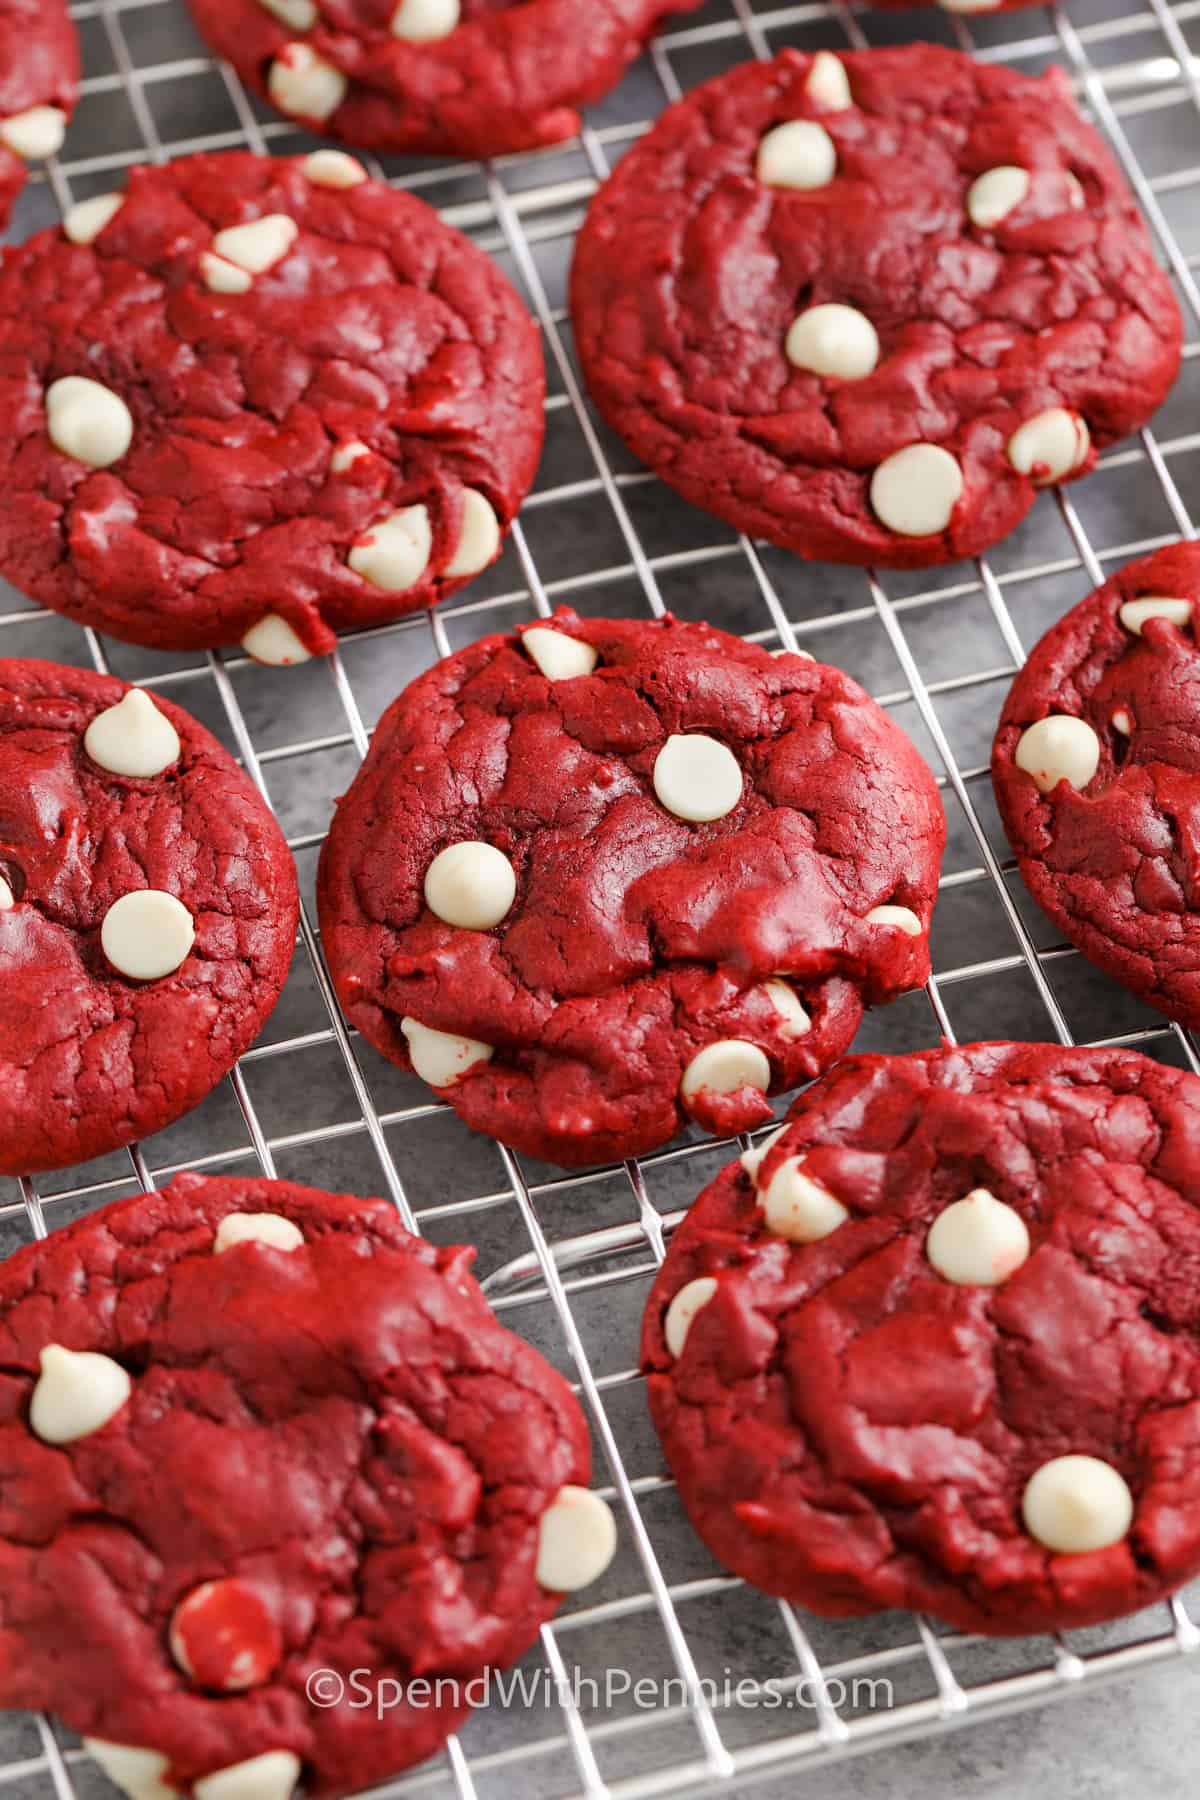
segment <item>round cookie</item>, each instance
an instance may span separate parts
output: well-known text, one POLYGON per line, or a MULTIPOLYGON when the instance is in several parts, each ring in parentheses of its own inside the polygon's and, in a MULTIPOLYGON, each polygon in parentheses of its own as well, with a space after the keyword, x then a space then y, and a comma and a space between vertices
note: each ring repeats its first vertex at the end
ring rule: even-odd
POLYGON ((995 1042, 901 1057, 852 1056, 797 1101, 786 1130, 726 1169, 703 1193, 675 1234, 648 1301, 641 1344, 651 1412, 689 1517, 713 1554, 752 1584, 830 1617, 898 1607, 930 1612, 965 1631, 1015 1635, 1084 1626, 1145 1608, 1200 1572, 1200 1081, 1131 1052, 995 1042))
POLYGON ((119 638, 159 648, 197 648, 239 642, 263 662, 287 663, 333 648, 336 630, 390 619, 441 599, 492 561, 533 476, 543 435, 544 379, 536 330, 511 285, 490 259, 419 201, 372 179, 344 153, 324 151, 305 158, 265 159, 246 153, 211 154, 132 171, 126 194, 88 202, 6 259, 0 274, 0 398, 10 425, 0 457, 0 571, 44 604, 119 638))
POLYGON ((210 46, 236 68, 243 81, 291 118, 352 145, 381 152, 450 153, 482 158, 549 145, 577 134, 580 108, 611 90, 664 18, 691 10, 700 0, 608 0, 599 8, 577 0, 335 0, 191 0, 191 12, 210 46))
POLYGON ((199 1103, 256 1037, 282 989, 291 960, 298 915, 295 871, 283 835, 251 782, 214 738, 180 707, 109 677, 40 661, 0 660, 0 1137, 0 1173, 23 1174, 75 1164, 156 1132, 199 1103))
POLYGON ((80 69, 78 40, 64 0, 0 0, 0 229, 6 223, 12 206, 25 184, 27 163, 54 155, 60 147, 77 100, 80 69))
POLYGON ((323 948, 346 1016, 379 1051, 439 1089, 470 1125, 519 1150, 566 1165, 622 1158, 665 1144, 692 1118, 714 1133, 745 1131, 771 1116, 767 1096, 815 1076, 846 1050, 866 1003, 884 1002, 928 978, 928 929, 946 827, 933 776, 899 728, 843 673, 796 655, 771 653, 700 624, 579 618, 563 609, 547 624, 484 639, 436 665, 404 691, 378 725, 365 764, 339 806, 319 864, 323 948))
POLYGON ((842 54, 784 51, 774 61, 741 67, 689 93, 631 148, 593 202, 575 250, 570 303, 583 368, 597 406, 638 456, 695 505, 803 557, 912 569, 982 552, 1015 527, 1042 486, 1086 472, 1100 449, 1147 421, 1178 371, 1183 325, 1129 190, 1100 138, 1075 110, 1064 75, 1053 70, 1037 80, 929 44, 842 54))
POLYGON ((1200 547, 1184 541, 1130 564, 1073 609, 1039 641, 1009 693, 994 744, 991 770, 1000 814, 1030 892, 1054 923, 1087 957, 1153 1006, 1188 1025, 1200 1025, 1200 705, 1200 547))
POLYGON ((387 1202, 335 1196, 289 1183, 181 1175, 164 1191, 107 1206, 11 1257, 1 1270, 0 1557, 4 1578, 0 1705, 54 1711, 133 1800, 192 1794, 196 1800, 287 1800, 300 1780, 313 1800, 356 1792, 433 1753, 485 1690, 484 1671, 520 1656, 557 1606, 562 1588, 595 1578, 616 1548, 613 1517, 589 1490, 588 1428, 567 1383, 531 1348, 497 1322, 470 1273, 471 1250, 435 1247, 404 1232, 387 1202))

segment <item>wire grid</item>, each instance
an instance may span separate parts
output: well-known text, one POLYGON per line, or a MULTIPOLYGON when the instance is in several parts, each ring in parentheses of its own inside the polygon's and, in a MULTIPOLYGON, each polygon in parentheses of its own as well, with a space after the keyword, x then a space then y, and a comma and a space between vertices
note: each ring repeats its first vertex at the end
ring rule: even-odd
MULTIPOLYGON (((858 12, 838 0, 756 9, 749 0, 711 0, 662 37, 572 144, 484 165, 387 160, 374 171, 420 193, 506 265, 541 325, 550 380, 543 470, 500 563, 447 607, 345 638, 337 654, 294 671, 267 671, 236 655, 167 658, 101 639, 0 590, 0 652, 82 662, 170 692, 222 735, 277 811, 300 867, 305 904, 291 981, 263 1038, 198 1112, 146 1145, 39 1181, 0 1184, 0 1244, 7 1249, 109 1199, 160 1183, 181 1167, 265 1173, 391 1196, 405 1223, 440 1242, 474 1240, 492 1304, 572 1378, 594 1428, 598 1484, 618 1509, 622 1549, 603 1581, 549 1624, 523 1666, 530 1677, 586 1684, 547 1703, 483 1708, 440 1758, 385 1788, 387 1795, 676 1796, 715 1792, 1048 1700, 1200 1647, 1200 1635, 1181 1598, 1125 1624, 1064 1639, 987 1643, 905 1615, 830 1624, 757 1594, 717 1570, 689 1532, 646 1424, 634 1352, 640 1303, 682 1209, 733 1150, 693 1136, 636 1164, 568 1176, 474 1137, 417 1082, 378 1060, 340 1019, 319 954, 310 881, 331 800, 350 778, 381 708, 421 667, 482 632, 548 614, 564 598, 584 611, 701 617, 764 643, 806 648, 856 674, 913 734, 937 773, 951 825, 928 988, 868 1020, 858 1047, 901 1050, 988 1035, 1126 1044, 1200 1073, 1196 1043, 1101 977, 1050 931, 1023 894, 992 808, 986 754, 1000 701, 1029 641, 1116 565, 1195 529, 1184 495, 1200 503, 1200 432, 1188 430, 1200 386, 1200 0, 1091 0, 991 18, 858 12), (808 567, 694 512, 637 466, 591 412, 581 390, 562 296, 572 237, 594 188, 665 103, 722 68, 785 46, 839 48, 933 36, 1030 72, 1058 60, 1125 167, 1184 306, 1188 340, 1179 387, 1150 430, 1105 455, 1088 483, 1040 502, 1024 526, 985 561, 907 576, 808 567), (611 1667, 664 1687, 655 1704, 595 1703, 585 1685, 611 1667), (731 1704, 722 1684, 747 1679, 782 1703, 772 1710, 731 1704), (891 1704, 860 1700, 855 1683, 889 1682, 891 1704)), ((298 151, 311 141, 252 99, 195 39, 181 0, 83 0, 73 6, 86 53, 83 99, 63 156, 28 187, 11 234, 19 239, 75 200, 109 189, 132 162, 230 146, 298 151)), ((69 1734, 20 1716, 0 1732, 0 1789, 72 1799, 99 1781, 69 1734)))

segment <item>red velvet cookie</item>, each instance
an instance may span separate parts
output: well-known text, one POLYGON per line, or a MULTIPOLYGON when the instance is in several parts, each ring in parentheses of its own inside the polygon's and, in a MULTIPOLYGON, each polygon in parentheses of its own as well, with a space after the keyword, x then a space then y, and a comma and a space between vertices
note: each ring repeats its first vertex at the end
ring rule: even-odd
POLYGON ((295 938, 298 896, 292 858, 272 815, 245 774, 205 729, 171 701, 88 671, 37 661, 6 660, 0 671, 0 1173, 23 1174, 84 1161, 161 1129, 199 1103, 257 1036, 285 981, 295 938))
POLYGON ((700 0, 606 0, 594 6, 579 0, 333 0, 191 0, 192 15, 213 49, 232 63, 242 79, 290 118, 356 146, 383 152, 453 153, 481 158, 551 144, 574 135, 580 128, 579 108, 611 90, 664 17, 691 10, 700 0))
POLYGON ((132 172, 127 193, 91 201, 8 257, 0 271, 0 401, 9 424, 0 458, 0 571, 44 604, 122 639, 162 648, 197 648, 241 641, 260 661, 287 662, 332 649, 336 630, 392 618, 442 598, 490 563, 532 479, 542 439, 544 378, 535 328, 514 290, 491 260, 416 199, 372 180, 343 152, 323 151, 306 158, 266 159, 243 153, 202 156, 132 172))
POLYGON ((1167 392, 1180 364, 1180 312, 1116 162, 1074 108, 1064 75, 1053 70, 1037 80, 930 45, 832 55, 785 51, 773 62, 741 67, 689 93, 626 154, 593 203, 577 245, 571 283, 572 315, 585 375, 604 417, 664 480, 705 510, 805 557, 916 568, 984 551, 1020 522, 1041 486, 1086 472, 1098 450, 1144 423, 1167 392))
POLYGON ((648 1302, 641 1346, 652 1414, 690 1519, 715 1556, 757 1586, 828 1616, 902 1607, 929 1611, 964 1630, 1006 1635, 1081 1626, 1140 1610, 1200 1572, 1200 1081, 1130 1052, 996 1043, 904 1057, 851 1057, 796 1102, 787 1127, 714 1180, 677 1230, 648 1302))
POLYGON ((110 1205, 20 1252, 0 1269, 0 1572, 0 1705, 56 1712, 129 1795, 288 1800, 299 1780, 313 1800, 356 1792, 431 1754, 481 1695, 484 1671, 518 1657, 557 1606, 561 1590, 599 1575, 615 1548, 614 1519, 589 1490, 588 1428, 566 1382, 531 1348, 498 1324, 468 1270, 471 1250, 434 1247, 404 1232, 386 1201, 350 1199, 283 1182, 184 1175, 163 1192, 110 1205))
POLYGON ((992 771, 999 810, 1029 890, 1058 928, 1090 959, 1159 1010, 1191 1026, 1200 1025, 1200 664, 1196 636, 1200 615, 1200 546, 1181 542, 1137 560, 1073 609, 1039 641, 1008 696, 993 749, 992 771))
POLYGON ((67 123, 78 99, 79 51, 76 34, 64 0, 0 0, 0 229, 6 223, 12 205, 25 184, 27 162, 55 154, 62 145, 67 123))
POLYGON ((664 1144, 692 1117, 712 1132, 741 1132, 771 1117, 766 1097, 820 1073, 846 1049, 866 1003, 887 1001, 928 977, 927 935, 946 825, 932 775, 901 730, 842 672, 794 655, 778 656, 700 624, 581 619, 565 609, 548 625, 484 639, 436 665, 404 692, 380 721, 364 766, 339 806, 321 857, 319 891, 324 948, 346 1016, 384 1054, 440 1089, 470 1125, 515 1148, 567 1165, 626 1157, 664 1144))

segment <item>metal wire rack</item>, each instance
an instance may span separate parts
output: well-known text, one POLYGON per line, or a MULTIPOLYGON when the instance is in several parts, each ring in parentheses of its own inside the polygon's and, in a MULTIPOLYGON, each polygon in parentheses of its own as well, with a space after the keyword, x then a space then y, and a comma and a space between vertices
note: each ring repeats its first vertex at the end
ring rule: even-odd
MULTIPOLYGON (((475 1241, 492 1304, 573 1379, 595 1431, 596 1479, 618 1510, 622 1549, 602 1583, 563 1610, 522 1665, 532 1701, 482 1708, 440 1758, 383 1789, 388 1796, 679 1796, 739 1790, 765 1778, 1036 1704, 1200 1648, 1200 1634, 1181 1599, 1110 1630, 996 1644, 951 1633, 906 1614, 830 1625, 753 1592, 715 1568, 687 1528, 646 1422, 634 1350, 640 1305, 673 1223, 732 1148, 692 1138, 638 1163, 569 1177, 474 1137, 418 1083, 376 1058, 339 1017, 320 958, 310 881, 332 798, 346 786, 381 708, 421 667, 482 632, 546 614, 563 598, 584 611, 699 616, 763 642, 803 647, 850 670, 904 723, 936 769, 951 831, 934 931, 934 977, 927 989, 868 1020, 859 1047, 901 1050, 988 1035, 1128 1044, 1200 1073, 1196 1044, 1098 975, 1051 932, 1023 895, 992 809, 986 754, 1000 701, 1027 643, 1117 564, 1196 529, 1185 496, 1200 513, 1200 237, 1200 0, 1082 0, 991 17, 859 10, 839 0, 710 0, 662 36, 571 144, 486 165, 388 160, 374 171, 420 194, 507 266, 542 328, 550 386, 542 472, 500 563, 447 607, 345 639, 337 655, 292 671, 266 671, 235 655, 170 657, 134 650, 52 617, 0 584, 0 653, 90 664, 171 693, 218 731, 276 808, 300 867, 306 903, 289 987, 263 1038, 197 1113, 133 1151, 35 1182, 0 1183, 0 1250, 185 1167, 280 1175, 392 1198, 406 1223, 440 1242, 475 1241), (573 234, 595 187, 667 101, 733 62, 782 48, 858 45, 935 36, 1031 73, 1058 60, 1124 166, 1180 295, 1189 337, 1181 381, 1152 428, 1106 455, 1089 481, 1040 505, 988 561, 902 577, 806 566, 694 512, 638 467, 591 413, 578 376, 562 294, 573 234)), ((310 141, 261 106, 203 52, 181 0, 77 0, 87 79, 63 155, 28 186, 10 235, 19 239, 74 201, 112 188, 130 163, 231 146, 291 152, 310 141)), ((0 1792, 74 1799, 103 1785, 71 1737, 45 1720, 13 1717, 0 1728, 0 1792)))

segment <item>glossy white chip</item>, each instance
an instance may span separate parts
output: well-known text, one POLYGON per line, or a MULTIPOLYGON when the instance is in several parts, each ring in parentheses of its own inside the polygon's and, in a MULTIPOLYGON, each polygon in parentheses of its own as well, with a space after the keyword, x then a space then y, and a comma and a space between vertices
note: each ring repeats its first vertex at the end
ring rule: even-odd
POLYGON ((957 460, 941 446, 917 442, 894 453, 878 466, 871 479, 870 496, 874 511, 884 525, 903 536, 921 537, 945 531, 964 488, 962 472, 957 460))
POLYGON ((499 548, 501 535, 499 522, 490 504, 482 493, 466 487, 463 491, 463 511, 460 535, 454 555, 442 572, 445 577, 458 579, 476 575, 493 560, 499 548))
POLYGON ((273 103, 286 115, 303 119, 325 120, 335 112, 345 97, 348 84, 344 75, 303 43, 292 43, 285 47, 272 64, 268 78, 268 94, 273 103))
POLYGON ((296 221, 286 214, 273 213, 243 224, 226 228, 214 236, 212 247, 215 254, 253 275, 263 274, 285 257, 294 243, 299 231, 296 221))
POLYGON ((1111 723, 1114 729, 1124 736, 1131 736, 1133 728, 1133 722, 1131 716, 1127 710, 1122 708, 1113 712, 1111 723))
POLYGON ((875 327, 867 317, 855 308, 835 303, 826 303, 809 308, 793 321, 785 341, 785 355, 794 366, 828 377, 850 380, 860 379, 874 371, 879 359, 880 347, 875 327))
POLYGON ((319 15, 315 0, 258 0, 264 9, 292 29, 298 31, 308 31, 317 22, 319 15))
POLYGON ((725 816, 737 807, 742 798, 743 778, 739 763, 727 746, 703 733, 670 735, 656 757, 653 772, 653 785, 659 801, 672 814, 690 822, 709 822, 725 816))
POLYGON ((1086 423, 1079 414, 1064 408, 1052 408, 1039 413, 1019 427, 1009 440, 1006 452, 1011 465, 1020 474, 1032 476, 1036 485, 1047 485, 1065 478, 1085 462, 1090 451, 1090 434, 1086 423))
POLYGON ((995 1286, 1004 1282, 1029 1258, 1031 1238, 1021 1214, 982 1187, 946 1207, 937 1217, 927 1235, 925 1249, 929 1261, 942 1277, 957 1285, 995 1286))
POLYGON ((811 1019, 795 991, 787 982, 781 979, 772 979, 762 984, 764 993, 770 1002, 780 1021, 779 1029, 783 1037, 794 1040, 807 1035, 811 1029, 811 1019))
POLYGON ((248 630, 241 641, 242 647, 255 661, 268 666, 288 666, 308 662, 312 655, 289 623, 277 615, 267 614, 248 630))
POLYGON ((1152 618, 1165 618, 1182 630, 1192 622, 1193 602, 1186 599, 1147 596, 1123 604, 1119 610, 1120 621, 1132 634, 1141 635, 1145 622, 1152 618))
POLYGON ((372 455, 370 448, 359 440, 350 440, 336 445, 330 456, 330 470, 335 473, 345 472, 357 462, 372 455))
POLYGON ((0 912, 11 910, 15 905, 15 896, 9 883, 4 877, 0 876, 0 912))
POLYGON ((0 120, 0 139, 11 151, 24 160, 42 159, 56 154, 63 144, 66 130, 66 115, 60 108, 47 105, 39 105, 0 120))
POLYGON ((516 893, 516 874, 509 859, 497 847, 481 841, 465 840, 449 846, 434 857, 426 873, 424 885, 425 900, 431 911, 444 922, 463 929, 486 930, 498 924, 511 909, 516 893))
POLYGON ((401 1029, 407 1041, 409 1054, 415 1073, 432 1087, 438 1088, 452 1086, 480 1063, 489 1061, 494 1053, 494 1047, 483 1042, 428 1027, 409 1017, 401 1019, 401 1029))
POLYGON ((340 190, 348 189, 361 184, 369 178, 367 172, 355 158, 340 150, 322 149, 309 154, 302 165, 305 176, 313 185, 340 190))
POLYGON ((972 223, 982 229, 991 229, 1019 207, 1027 197, 1031 186, 1031 175, 1025 168, 1014 165, 1002 165, 984 172, 972 182, 966 197, 966 210, 972 223))
POLYGON ((598 661, 598 652, 589 644, 551 627, 533 627, 522 633, 521 645, 544 676, 551 681, 570 679, 590 674, 598 661))
POLYGON ((108 193, 74 204, 63 217, 63 230, 68 240, 77 245, 89 245, 96 239, 124 204, 124 193, 108 193))
POLYGON ((438 40, 448 35, 458 25, 460 18, 460 0, 402 0, 391 15, 390 32, 401 40, 418 43, 438 40))
POLYGON ((770 1151, 788 1129, 787 1122, 771 1132, 760 1142, 754 1145, 739 1157, 740 1165, 751 1178, 756 1181, 759 1170, 770 1151))
POLYGON ((300 1775, 301 1761, 294 1753, 284 1750, 273 1750, 215 1772, 193 1782, 193 1800, 290 1800, 300 1775))
POLYGON ((244 294, 253 288, 253 276, 243 268, 209 251, 204 251, 199 258, 199 267, 202 279, 211 292, 226 294, 244 294))
POLYGON ((1133 1496, 1122 1475, 1108 1463, 1089 1455, 1073 1454, 1052 1459, 1038 1468, 1025 1487, 1022 1503, 1023 1520, 1031 1536, 1053 1552, 1072 1554, 1100 1550, 1121 1541, 1128 1533, 1134 1513, 1133 1496))
POLYGON ((370 527, 369 534, 351 549, 348 558, 349 568, 373 585, 387 592, 403 592, 415 585, 427 568, 432 547, 432 533, 428 509, 422 505, 414 505, 393 513, 370 527))
POLYGON ((160 774, 178 760, 181 747, 178 733, 147 692, 139 688, 131 688, 118 703, 97 715, 88 727, 84 737, 84 749, 93 762, 112 773, 133 778, 151 778, 160 774))
POLYGON ((1041 793, 1050 794, 1062 779, 1077 789, 1083 789, 1096 773, 1100 756, 1100 741, 1097 734, 1087 722, 1072 716, 1051 714, 1040 720, 1023 732, 1017 746, 1014 759, 1017 766, 1032 777, 1041 793))
POLYGON ((756 162, 756 177, 765 185, 787 189, 812 190, 825 186, 833 179, 837 166, 836 151, 833 141, 823 126, 813 121, 793 120, 775 127, 760 140, 756 162))
POLYGON ((768 1058, 759 1047, 745 1040, 725 1039, 706 1046, 691 1059, 683 1073, 680 1085, 681 1098, 686 1106, 699 1093, 706 1091, 716 1094, 734 1093, 747 1086, 766 1092, 770 1084, 770 1066, 768 1058))
POLYGON ((814 55, 805 87, 806 93, 813 102, 829 110, 845 110, 853 104, 849 82, 844 66, 838 57, 829 51, 821 50, 814 55))
POLYGON ((133 434, 133 418, 124 401, 113 391, 86 377, 68 376, 55 381, 46 391, 45 400, 49 438, 58 450, 92 467, 105 468, 120 460, 129 449, 133 434))
POLYGON ((127 1371, 113 1359, 98 1352, 74 1352, 53 1343, 42 1350, 40 1357, 41 1374, 33 1390, 30 1411, 30 1427, 41 1440, 54 1444, 70 1443, 105 1426, 127 1402, 133 1387, 127 1371))
POLYGON ((268 1212, 251 1213, 233 1212, 221 1219, 214 1236, 213 1253, 220 1254, 237 1245, 248 1242, 260 1242, 289 1253, 303 1246, 305 1240, 302 1232, 296 1224, 282 1215, 268 1212))
POLYGON ((562 1487, 552 1504, 542 1514, 539 1526, 536 1578, 541 1587, 558 1592, 571 1592, 593 1583, 611 1563, 617 1546, 617 1529, 612 1510, 600 1496, 586 1488, 569 1484, 562 1487))
POLYGON ((849 1216, 847 1209, 825 1188, 804 1172, 802 1157, 787 1158, 775 1172, 760 1200, 768 1230, 794 1243, 815 1243, 832 1232, 849 1216))
POLYGON ((132 1800, 175 1800, 178 1791, 166 1784, 163 1778, 169 1765, 168 1756, 152 1749, 123 1745, 92 1737, 82 1738, 82 1747, 115 1786, 132 1800))
POLYGON ((664 1337, 668 1351, 675 1359, 681 1355, 695 1317, 711 1300, 717 1289, 718 1284, 716 1278, 704 1276, 693 1280, 677 1291, 668 1307, 664 1321, 664 1337))
POLYGON ((893 927, 910 936, 916 937, 922 934, 924 928, 918 915, 908 907, 891 904, 884 904, 872 908, 865 916, 864 923, 893 927))
POLYGON ((161 890, 145 889, 124 894, 108 908, 101 926, 101 946, 108 961, 118 972, 130 978, 145 981, 159 980, 179 969, 191 950, 196 936, 192 914, 177 898, 161 890))

